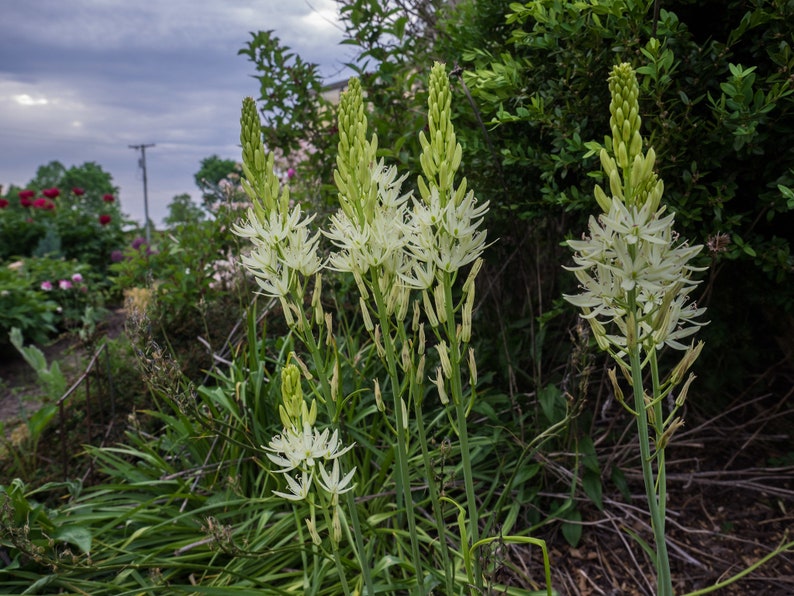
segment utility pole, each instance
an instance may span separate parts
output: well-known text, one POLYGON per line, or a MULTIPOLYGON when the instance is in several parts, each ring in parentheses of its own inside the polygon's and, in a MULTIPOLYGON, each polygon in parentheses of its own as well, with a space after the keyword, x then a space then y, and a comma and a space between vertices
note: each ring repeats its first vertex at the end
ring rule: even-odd
POLYGON ((140 150, 141 154, 139 161, 139 166, 142 170, 143 178, 144 207, 145 211, 145 229, 147 245, 151 244, 150 222, 149 218, 148 203, 147 180, 146 160, 145 151, 147 147, 154 147, 156 144, 141 144, 139 145, 129 145, 130 149, 140 150))

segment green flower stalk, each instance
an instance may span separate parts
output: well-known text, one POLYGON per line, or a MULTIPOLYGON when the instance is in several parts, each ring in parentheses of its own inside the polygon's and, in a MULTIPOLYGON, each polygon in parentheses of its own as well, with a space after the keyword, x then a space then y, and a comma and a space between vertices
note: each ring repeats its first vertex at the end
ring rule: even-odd
MULTIPOLYGON (((417 584, 423 584, 423 569, 416 518, 411 491, 408 458, 408 420, 406 403, 400 388, 403 384, 399 373, 401 346, 407 347, 406 331, 401 322, 407 313, 410 292, 401 281, 401 276, 407 271, 408 263, 405 247, 411 230, 407 224, 407 195, 401 194, 400 188, 405 177, 397 179, 395 166, 385 167, 383 160, 376 161, 377 136, 367 139, 367 122, 360 83, 355 77, 341 97, 338 119, 340 139, 334 176, 337 185, 340 209, 331 216, 329 229, 324 233, 337 249, 329 258, 329 268, 353 274, 360 294, 359 304, 364 324, 388 370, 395 419, 396 449, 396 466, 395 473, 398 509, 405 513, 399 517, 407 520, 411 544, 411 555, 417 584)), ((375 391, 380 394, 380 387, 376 384, 375 391)))
MULTIPOLYGON (((428 104, 428 136, 420 132, 420 142, 423 150, 420 159, 423 174, 417 179, 421 200, 414 202, 412 217, 413 234, 407 246, 412 262, 410 275, 404 275, 403 279, 409 286, 422 291, 424 311, 438 340, 437 348, 440 364, 433 379, 440 399, 445 405, 451 400, 456 416, 464 480, 468 529, 461 529, 461 536, 466 536, 468 543, 461 545, 470 582, 480 592, 484 587, 479 559, 471 560, 471 546, 479 541, 479 514, 474 487, 466 418, 470 405, 464 398, 462 365, 471 333, 471 321, 475 288, 474 280, 481 266, 480 257, 486 246, 486 231, 480 228, 489 203, 478 204, 473 191, 468 191, 465 177, 456 187, 455 178, 461 162, 462 148, 457 142, 451 117, 451 99, 450 86, 445 66, 436 62, 430 73, 428 104), (463 296, 456 305, 453 301, 453 287, 460 269, 471 264, 468 277, 463 286, 463 296), (457 313, 463 316, 458 323, 457 313)), ((475 387, 471 385, 471 400, 475 394, 475 387)), ((474 378, 477 374, 472 370, 469 378, 474 378)))
POLYGON ((288 186, 281 187, 273 168, 274 156, 266 151, 262 143, 259 118, 254 99, 246 98, 243 102, 241 120, 241 142, 243 150, 244 188, 252 203, 245 220, 233 227, 234 233, 251 241, 254 249, 241 259, 245 268, 253 274, 262 294, 280 300, 285 321, 311 355, 317 377, 313 393, 326 407, 331 428, 320 430, 316 427, 317 407, 314 398, 307 407, 300 385, 300 373, 311 379, 308 368, 296 357, 287 366, 282 377, 282 403, 278 409, 284 430, 263 447, 268 458, 285 478, 287 490, 273 493, 289 501, 308 501, 311 514, 306 525, 315 545, 315 571, 319 537, 315 520, 315 509, 319 504, 328 520, 335 561, 345 593, 349 591, 339 556, 338 544, 342 534, 339 497, 343 494, 354 530, 353 537, 365 585, 372 592, 372 583, 353 495, 355 468, 343 474, 339 459, 354 446, 344 446, 339 427, 337 396, 339 388, 336 345, 332 338, 332 319, 323 312, 321 299, 322 271, 327 265, 318 252, 321 233, 310 230, 314 215, 303 217, 300 205, 290 202, 288 186), (313 283, 310 308, 306 310, 306 301, 311 279, 313 283), (329 374, 328 362, 334 371, 329 374))
POLYGON ((635 73, 628 63, 614 66, 609 78, 610 102, 611 150, 600 148, 600 161, 608 182, 608 191, 597 185, 593 194, 603 213, 589 218, 588 233, 580 240, 569 240, 568 244, 574 251, 574 267, 569 267, 580 283, 580 294, 564 296, 566 300, 581 309, 583 318, 589 323, 599 347, 610 354, 624 373, 634 392, 633 409, 625 403, 614 370, 609 375, 616 397, 637 419, 643 474, 655 538, 658 595, 672 596, 672 583, 665 540, 666 487, 664 450, 674 432, 684 423, 675 415, 684 402, 693 377, 689 376, 666 414, 661 403, 683 379, 702 348, 702 343, 688 346, 681 342, 694 334, 705 323, 699 319, 705 311, 690 300, 690 293, 699 284, 690 275, 703 270, 690 263, 702 248, 680 240, 674 230, 674 218, 661 203, 664 187, 654 170, 656 156, 653 149, 643 152, 638 99, 639 90, 635 73), (666 380, 661 381, 656 354, 665 347, 685 351, 682 359, 666 380), (643 386, 644 370, 650 368, 651 391, 647 393, 643 386))

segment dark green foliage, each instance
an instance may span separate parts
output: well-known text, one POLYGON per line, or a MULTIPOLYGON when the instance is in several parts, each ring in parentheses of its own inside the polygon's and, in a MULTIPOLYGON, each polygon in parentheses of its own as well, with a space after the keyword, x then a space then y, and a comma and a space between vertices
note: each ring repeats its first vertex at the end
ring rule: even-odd
MULTIPOLYGON (((791 250, 792 202, 790 192, 794 166, 793 111, 791 30, 794 25, 794 3, 769 1, 713 3, 663 2, 656 21, 653 2, 632 0, 601 0, 584 5, 550 0, 508 6, 501 26, 494 26, 505 4, 483 1, 463 2, 447 27, 447 56, 463 66, 463 80, 477 107, 462 111, 456 123, 464 150, 465 173, 482 198, 493 200, 491 228, 507 247, 549 225, 563 236, 580 234, 593 205, 591 175, 600 168, 591 141, 601 142, 609 131, 607 74, 614 62, 630 61, 639 73, 644 134, 658 154, 657 169, 665 184, 665 201, 676 214, 676 227, 685 238, 708 246, 701 263, 712 267, 700 301, 711 309, 703 361, 713 367, 714 385, 730 370, 733 382, 779 358, 775 345, 766 341, 773 321, 792 317, 791 250), (739 299, 744 316, 738 319, 730 314, 739 299), (746 338, 743 351, 731 337, 738 333, 746 338)), ((565 256, 547 243, 548 258, 564 264, 565 256)))

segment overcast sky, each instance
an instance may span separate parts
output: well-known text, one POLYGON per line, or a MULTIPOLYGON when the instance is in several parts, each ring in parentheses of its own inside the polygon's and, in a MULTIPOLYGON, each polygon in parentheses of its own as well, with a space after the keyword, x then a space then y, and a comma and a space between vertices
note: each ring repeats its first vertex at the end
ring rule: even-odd
POLYGON ((343 65, 350 51, 338 44, 342 38, 334 0, 55 0, 0 0, 0 184, 7 188, 11 183, 22 186, 32 179, 38 167, 56 159, 68 167, 94 161, 110 174, 119 190, 122 210, 143 223, 143 184, 138 153, 128 145, 155 144, 146 151, 150 219, 159 225, 173 196, 186 192, 198 200, 199 194, 193 178, 203 158, 216 154, 225 159, 240 160, 238 120, 243 97, 258 97, 259 88, 252 62, 237 53, 256 31, 270 30, 306 61, 317 63, 326 84, 347 76, 343 65))

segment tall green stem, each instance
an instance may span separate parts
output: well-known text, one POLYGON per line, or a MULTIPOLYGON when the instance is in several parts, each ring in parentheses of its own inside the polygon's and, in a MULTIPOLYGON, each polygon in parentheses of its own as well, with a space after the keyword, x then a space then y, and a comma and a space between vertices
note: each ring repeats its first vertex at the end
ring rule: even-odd
MULTIPOLYGON (((640 345, 636 340, 639 333, 639 326, 636 319, 632 318, 631 339, 628 346, 632 378, 632 384, 638 431, 642 471, 654 535, 656 558, 655 564, 657 573, 657 596, 673 596, 672 583, 665 534, 664 506, 657 493, 651 455, 647 405, 643 385, 640 345)), ((636 305, 632 291, 629 301, 629 311, 636 314, 636 305)), ((659 470, 662 478, 664 477, 663 470, 659 470)), ((660 449, 657 456, 664 451, 660 449)), ((665 463, 662 458, 659 463, 665 463)))
MULTIPOLYGON (((309 321, 302 308, 298 308, 301 321, 301 328, 306 332, 298 334, 309 350, 320 382, 321 392, 326 401, 326 406, 331 423, 334 429, 339 429, 339 422, 335 403, 332 398, 330 384, 326 370, 326 364, 323 358, 317 341, 313 335, 309 321)), ((369 562, 366 557, 366 552, 363 542, 363 536, 355 500, 352 492, 348 492, 344 495, 346 507, 350 513, 354 529, 354 535, 359 562, 365 585, 369 594, 374 594, 374 585, 371 578, 369 562)), ((296 301, 296 305, 303 302, 296 301)), ((302 293, 294 298, 297 299, 302 293)))
POLYGON ((390 381, 394 407, 397 438, 397 463, 396 478, 397 484, 398 506, 402 503, 406 514, 411 542, 412 556, 417 584, 418 593, 424 593, 424 576, 419 547, 419 542, 410 484, 406 435, 407 421, 404 416, 401 384, 397 370, 397 356, 391 333, 391 321, 380 289, 377 271, 373 270, 371 274, 371 288, 377 309, 378 317, 382 332, 383 342, 390 381))
MULTIPOLYGON (((467 428, 467 415, 462 386, 461 369, 461 353, 454 310, 454 304, 452 296, 452 279, 449 273, 445 273, 443 283, 445 299, 446 317, 445 330, 449 347, 449 353, 452 372, 450 383, 450 389, 456 413, 459 439, 469 522, 469 536, 472 544, 479 542, 479 516, 474 485, 467 428)), ((483 586, 482 574, 478 556, 474 558, 475 582, 477 590, 481 593, 483 586)))
MULTIPOLYGON (((421 449, 424 469, 432 504, 444 570, 447 594, 454 594, 454 571, 450 564, 449 550, 446 538, 446 526, 444 522, 437 484, 434 475, 434 469, 430 457, 422 410, 423 390, 423 385, 416 377, 416 369, 414 365, 410 380, 410 395, 414 404, 418 438, 421 449)), ((408 341, 405 332, 405 327, 399 327, 402 342, 408 341)))

